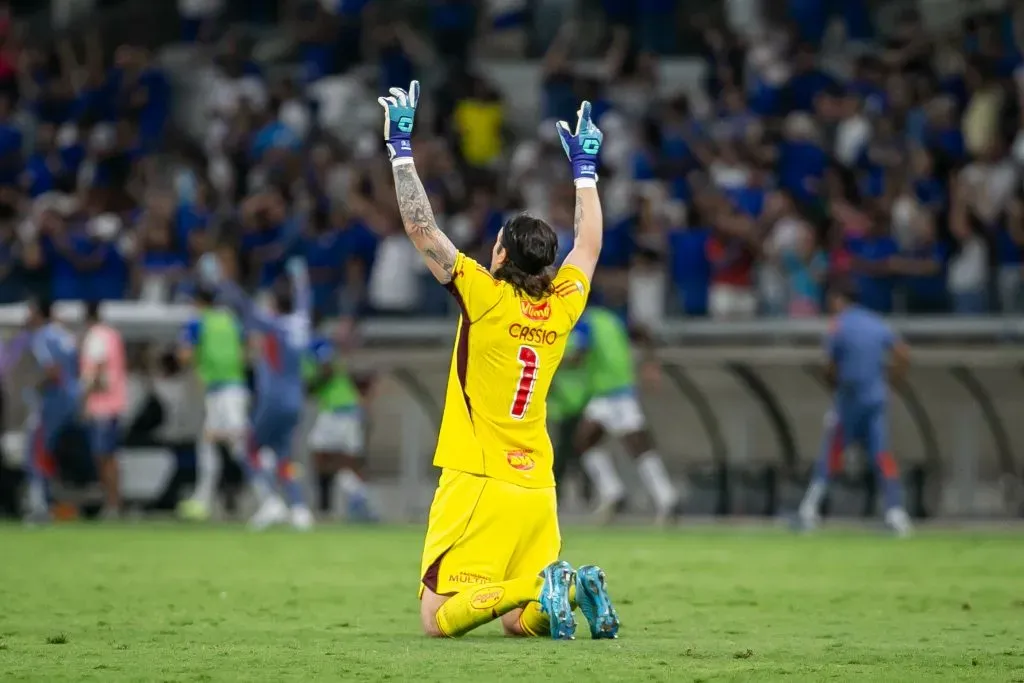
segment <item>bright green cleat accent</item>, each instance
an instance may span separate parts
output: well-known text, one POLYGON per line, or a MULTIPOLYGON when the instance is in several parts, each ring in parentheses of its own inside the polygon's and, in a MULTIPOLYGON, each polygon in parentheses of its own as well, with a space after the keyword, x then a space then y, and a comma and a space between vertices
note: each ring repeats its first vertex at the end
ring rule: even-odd
POLYGON ((200 501, 189 499, 180 502, 177 507, 177 513, 180 518, 187 521, 202 522, 209 520, 210 512, 208 506, 200 501))
POLYGON ((574 575, 571 565, 564 561, 559 561, 553 563, 544 569, 541 575, 544 581, 539 600, 542 611, 548 615, 550 623, 550 635, 553 640, 574 640, 576 625, 569 597, 574 575))
POLYGON ((610 597, 607 592, 605 574, 600 568, 594 565, 588 565, 579 568, 576 574, 576 597, 577 603, 588 622, 593 639, 612 639, 617 638, 620 622, 616 611, 612 605, 610 597))

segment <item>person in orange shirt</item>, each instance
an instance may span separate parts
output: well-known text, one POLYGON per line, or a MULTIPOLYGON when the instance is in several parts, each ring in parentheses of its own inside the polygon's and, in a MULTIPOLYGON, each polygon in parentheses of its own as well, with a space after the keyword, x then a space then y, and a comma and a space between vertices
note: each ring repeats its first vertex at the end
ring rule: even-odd
POLYGON ((412 158, 411 137, 420 84, 414 80, 408 92, 392 88, 390 97, 378 99, 385 111, 385 135, 392 164, 398 203, 406 232, 423 257, 431 273, 455 298, 461 313, 434 462, 443 471, 431 507, 421 563, 421 624, 427 636, 456 637, 499 617, 507 635, 549 635, 554 639, 572 639, 575 631, 574 607, 577 603, 589 623, 592 638, 615 638, 620 626, 606 589, 604 572, 593 564, 575 570, 559 557, 561 542, 557 516, 552 447, 546 428, 546 400, 551 381, 562 358, 570 332, 584 310, 601 245, 603 227, 596 172, 602 134, 591 121, 591 104, 583 102, 574 133, 564 121, 557 125, 573 168, 576 188, 575 245, 562 266, 554 272, 558 239, 549 224, 524 214, 509 220, 499 233, 488 269, 458 251, 438 227, 412 158))

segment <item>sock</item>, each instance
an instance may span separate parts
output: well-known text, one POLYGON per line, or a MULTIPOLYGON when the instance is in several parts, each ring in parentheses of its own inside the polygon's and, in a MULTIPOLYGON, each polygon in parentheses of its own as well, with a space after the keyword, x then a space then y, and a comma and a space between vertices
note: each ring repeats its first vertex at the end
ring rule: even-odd
POLYGON ((615 502, 622 499, 625 494, 625 487, 617 472, 614 462, 606 450, 596 447, 585 452, 582 456, 581 461, 583 468, 596 488, 598 493, 599 503, 615 502))
POLYGON ((660 456, 652 450, 641 455, 636 462, 640 478, 653 500, 657 509, 661 511, 670 510, 679 502, 679 495, 671 481, 660 456))
POLYGON ((322 473, 318 475, 318 507, 320 511, 325 513, 330 512, 333 508, 333 491, 335 475, 322 473))
POLYGON ((46 483, 45 479, 41 476, 36 475, 31 477, 28 490, 28 504, 29 512, 35 514, 41 514, 48 512, 48 500, 46 483))
POLYGON ((799 512, 802 517, 816 517, 820 509, 822 499, 827 492, 828 484, 827 479, 820 479, 816 477, 810 484, 800 505, 799 512))
POLYGON ((299 474, 300 467, 289 459, 287 460, 282 460, 278 467, 278 477, 284 494, 285 500, 289 507, 306 507, 305 495, 299 474))
POLYGON ((899 478, 899 469, 891 453, 887 451, 882 451, 876 457, 876 462, 882 481, 883 504, 886 511, 896 508, 902 508, 903 500, 902 484, 899 478))
POLYGON ((827 424, 818 457, 814 466, 814 480, 827 481, 842 470, 843 462, 844 445, 841 427, 837 421, 832 424, 827 424))
MULTIPOLYGON (((542 611, 539 602, 534 601, 525 606, 519 620, 520 627, 525 634, 529 636, 545 636, 550 635, 550 620, 547 614, 542 611)), ((575 583, 570 586, 570 604, 573 611, 577 608, 576 597, 576 588, 575 583)))
POLYGON ((210 505, 212 501, 221 470, 221 457, 217 450, 216 445, 206 438, 202 438, 197 445, 197 451, 196 484, 193 499, 206 505, 210 505))
POLYGON ((459 637, 480 626, 500 617, 513 609, 525 606, 539 597, 543 584, 543 579, 538 576, 530 576, 501 582, 486 584, 462 592, 448 599, 438 611, 435 618, 438 627, 443 634, 449 637, 459 637))

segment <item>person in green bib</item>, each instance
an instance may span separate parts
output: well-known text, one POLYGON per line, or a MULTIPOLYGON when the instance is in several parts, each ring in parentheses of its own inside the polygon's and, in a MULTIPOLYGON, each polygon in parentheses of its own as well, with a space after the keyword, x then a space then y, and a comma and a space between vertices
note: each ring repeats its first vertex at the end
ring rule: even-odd
POLYGON ((221 460, 216 447, 223 443, 239 461, 244 458, 249 421, 249 397, 246 381, 246 353, 243 326, 234 313, 225 306, 218 305, 213 288, 200 287, 195 298, 195 314, 184 327, 179 340, 178 357, 183 367, 193 367, 205 391, 205 421, 197 447, 197 480, 193 496, 179 504, 179 514, 186 519, 203 520, 208 518, 220 476, 221 460))
POLYGON ((355 521, 376 521, 364 477, 364 424, 360 393, 338 352, 337 346, 324 336, 317 336, 312 341, 306 364, 307 387, 317 406, 318 413, 308 437, 308 443, 318 475, 319 507, 321 512, 330 514, 336 489, 347 502, 348 518, 355 521))
POLYGON ((637 374, 629 332, 624 322, 613 312, 604 307, 588 307, 573 332, 588 380, 590 396, 576 434, 576 451, 580 454, 582 466, 596 490, 598 501, 595 515, 607 522, 625 499, 626 489, 617 471, 611 455, 602 445, 606 436, 618 439, 626 452, 636 462, 640 479, 653 501, 658 523, 664 523, 677 512, 680 496, 654 446, 637 394, 637 374))
POLYGON ((569 467, 577 459, 574 447, 575 436, 586 406, 590 400, 589 381, 586 369, 580 365, 581 359, 576 346, 577 336, 570 334, 563 360, 555 374, 548 394, 547 405, 547 412, 552 434, 554 438, 554 474, 557 485, 561 485, 569 467))

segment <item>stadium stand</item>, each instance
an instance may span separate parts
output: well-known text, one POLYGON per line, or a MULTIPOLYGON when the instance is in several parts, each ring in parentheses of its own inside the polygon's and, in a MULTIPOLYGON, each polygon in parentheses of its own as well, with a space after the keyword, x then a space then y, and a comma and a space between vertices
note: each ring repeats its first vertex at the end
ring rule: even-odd
POLYGON ((50 21, 17 21, 22 2, 9 5, 3 23, 0 104, 3 272, 0 296, 7 303, 41 291, 60 299, 188 300, 190 263, 215 245, 234 250, 248 286, 259 289, 275 280, 287 255, 305 252, 313 269, 318 309, 326 315, 449 315, 451 306, 425 279, 399 227, 378 142, 375 94, 418 75, 430 93, 420 165, 445 228, 463 249, 485 253, 508 213, 527 209, 568 230, 571 198, 550 120, 569 117, 578 97, 589 96, 609 140, 602 171, 608 231, 596 296, 642 324, 675 315, 733 318, 816 315, 825 278, 839 272, 855 277, 865 303, 880 311, 919 314, 1020 311, 1024 204, 1019 177, 1019 13, 1002 9, 972 13, 944 2, 874 6, 866 1, 728 2, 694 8, 691 3, 602 1, 600 9, 564 0, 274 2, 181 0, 173 18, 137 2, 55 4, 50 21))

